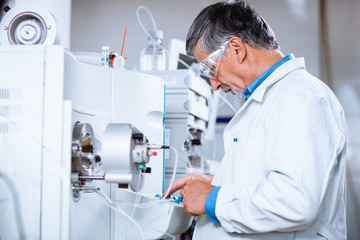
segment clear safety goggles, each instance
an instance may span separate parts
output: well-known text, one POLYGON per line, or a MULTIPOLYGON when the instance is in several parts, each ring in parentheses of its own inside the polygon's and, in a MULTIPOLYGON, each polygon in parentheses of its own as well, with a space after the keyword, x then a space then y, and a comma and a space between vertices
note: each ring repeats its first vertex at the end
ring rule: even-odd
POLYGON ((227 42, 223 45, 217 50, 211 53, 204 59, 199 63, 200 67, 200 72, 201 70, 202 75, 206 77, 215 79, 217 75, 220 64, 222 59, 224 55, 225 49, 227 45, 228 42, 227 42))

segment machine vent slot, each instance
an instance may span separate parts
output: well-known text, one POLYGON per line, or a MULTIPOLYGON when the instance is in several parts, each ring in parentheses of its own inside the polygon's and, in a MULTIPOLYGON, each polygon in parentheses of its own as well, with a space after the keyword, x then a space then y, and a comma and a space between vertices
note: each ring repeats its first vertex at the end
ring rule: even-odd
POLYGON ((9 124, 6 122, 1 122, 0 125, 0 134, 3 133, 8 133, 9 129, 9 124))
POLYGON ((22 113, 22 88, 0 88, 0 133, 3 134, 11 132, 16 131, 15 125, 21 124, 20 120, 22 113))

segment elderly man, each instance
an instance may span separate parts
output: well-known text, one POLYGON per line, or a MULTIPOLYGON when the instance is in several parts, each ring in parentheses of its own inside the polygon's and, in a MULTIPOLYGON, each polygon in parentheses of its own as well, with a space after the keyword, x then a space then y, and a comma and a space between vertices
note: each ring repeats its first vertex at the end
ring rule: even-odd
POLYGON ((272 30, 266 22, 253 8, 243 1, 235 1, 231 3, 222 2, 206 7, 197 17, 190 28, 187 38, 187 53, 196 57, 204 75, 209 77, 213 90, 230 91, 239 98, 243 97, 244 103, 229 123, 224 132, 225 153, 215 177, 190 174, 175 182, 170 191, 172 193, 178 190, 183 197, 185 210, 190 215, 198 217, 193 239, 270 239, 274 240, 287 239, 346 239, 345 206, 345 173, 347 136, 343 109, 335 96, 328 87, 305 70, 304 59, 295 57, 291 54, 284 56, 280 50, 272 30))

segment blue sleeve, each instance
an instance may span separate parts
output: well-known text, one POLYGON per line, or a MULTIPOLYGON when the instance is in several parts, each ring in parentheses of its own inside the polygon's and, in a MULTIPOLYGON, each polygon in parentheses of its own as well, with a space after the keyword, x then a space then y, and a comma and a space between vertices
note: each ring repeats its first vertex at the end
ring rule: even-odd
POLYGON ((209 194, 206 200, 205 205, 205 210, 207 215, 209 219, 210 220, 215 223, 219 223, 219 221, 216 216, 215 213, 216 202, 218 193, 220 189, 220 187, 214 187, 210 193, 209 194))

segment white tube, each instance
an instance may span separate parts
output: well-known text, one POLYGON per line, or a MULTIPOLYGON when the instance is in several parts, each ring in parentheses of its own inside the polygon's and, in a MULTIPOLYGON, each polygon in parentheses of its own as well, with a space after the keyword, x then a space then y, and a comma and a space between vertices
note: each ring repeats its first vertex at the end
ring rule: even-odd
MULTIPOLYGON (((172 235, 168 233, 162 231, 147 224, 145 224, 141 222, 134 219, 131 220, 133 220, 132 222, 138 226, 139 226, 138 230, 139 229, 140 231, 140 226, 138 225, 141 224, 142 224, 146 226, 146 227, 158 232, 171 238, 174 240, 176 239, 175 236, 172 235)), ((115 207, 109 204, 104 204, 117 212, 121 213, 122 214, 126 214, 121 208, 117 207, 115 207)), ((144 239, 144 236, 142 231, 141 229, 142 235, 142 239, 144 239)))
MULTIPOLYGON (((141 9, 146 11, 149 16, 151 19, 154 30, 156 31, 157 29, 155 20, 153 16, 149 10, 149 9, 144 6, 139 6, 136 10, 136 16, 139 23, 142 29, 146 34, 149 38, 150 39, 157 45, 164 50, 165 50, 166 53, 169 53, 169 51, 163 46, 156 41, 150 34, 144 26, 141 20, 139 13, 141 9)), ((190 68, 190 67, 187 63, 180 59, 177 60, 182 63, 186 68, 190 68)))
POLYGON ((95 190, 96 194, 97 193, 104 198, 111 204, 115 204, 114 203, 106 194, 102 189, 98 190, 95 190))
POLYGON ((178 161, 178 153, 176 149, 170 146, 170 149, 174 151, 175 155, 175 159, 173 172, 169 187, 168 188, 165 195, 161 200, 165 199, 167 198, 171 188, 174 182, 177 169, 178 161))
MULTIPOLYGON (((144 26, 141 20, 139 13, 140 10, 142 9, 146 11, 151 19, 154 29, 155 31, 156 29, 156 25, 155 20, 149 9, 144 6, 140 6, 136 9, 136 13, 137 19, 142 29, 151 40, 157 45, 168 53, 169 51, 163 46, 156 41, 150 34, 144 26)), ((233 110, 236 115, 237 111, 229 101, 220 94, 219 93, 219 97, 233 110)), ((190 66, 182 60, 180 59, 177 60, 182 63, 185 67, 190 68, 190 66)), ((214 90, 209 86, 212 91, 214 90)))
MULTIPOLYGON (((163 46, 156 41, 150 34, 146 29, 143 24, 139 15, 139 11, 142 9, 146 11, 151 19, 153 24, 154 30, 156 30, 156 26, 154 18, 150 11, 145 7, 143 6, 139 6, 136 11, 136 13, 137 19, 141 27, 148 37, 157 45, 168 53, 168 50, 163 46)), ((219 97, 233 110, 236 115, 237 111, 229 101, 220 94, 219 93, 219 97)), ((182 63, 185 67, 190 68, 190 66, 186 63, 180 59, 177 60, 182 63)), ((212 91, 214 90, 209 86, 212 91)))
POLYGON ((0 171, 0 178, 2 178, 8 187, 13 199, 15 216, 16 224, 18 229, 19 239, 26 239, 25 229, 24 227, 23 220, 21 212, 21 208, 20 201, 18 197, 18 194, 17 189, 15 185, 11 179, 4 173, 0 171))
MULTIPOLYGON (((225 103, 224 101, 221 101, 219 105, 218 103, 218 108, 222 107, 225 103)), ((225 96, 223 96, 223 92, 219 92, 219 94, 226 98, 226 94, 225 96)))
POLYGON ((219 96, 230 108, 236 115, 237 111, 233 105, 224 97, 220 94, 219 95, 219 96))
POLYGON ((24 129, 17 123, 15 122, 7 116, 0 111, 0 116, 4 118, 10 123, 17 129, 22 132, 26 135, 32 140, 35 142, 43 148, 49 153, 55 157, 59 158, 60 156, 58 154, 54 154, 51 150, 35 137, 24 129))
MULTIPOLYGON (((62 162, 59 168, 49 173, 44 174, 43 178, 42 176, 42 181, 45 181, 48 177, 52 177, 59 172, 61 172, 62 178, 61 180, 64 181, 65 177, 67 177, 67 173, 63 165, 64 163, 63 156, 58 154, 54 152, 46 145, 41 142, 38 138, 34 136, 29 132, 24 129, 21 125, 14 121, 5 114, 0 110, 0 117, 2 117, 7 121, 16 129, 22 133, 35 143, 39 145, 43 149, 52 157, 48 158, 45 158, 49 161, 53 161, 56 165, 58 162, 62 162), (59 160, 56 163, 55 160, 59 160)), ((19 175, 18 178, 22 178, 26 179, 27 183, 29 183, 35 186, 36 187, 38 187, 38 181, 37 177, 31 174, 27 175, 19 175)))
POLYGON ((122 173, 106 173, 104 177, 106 182, 109 183, 122 183, 127 184, 131 182, 132 178, 132 174, 122 173))
MULTIPOLYGON (((141 181, 141 170, 139 170, 138 180, 138 184, 137 189, 140 189, 139 194, 136 195, 134 203, 137 204, 139 201, 140 196, 142 189, 140 185, 141 181)), ((135 213, 136 208, 133 208, 130 216, 133 218, 135 213)))
MULTIPOLYGON (((141 233, 142 239, 144 239, 144 234, 142 230, 139 225, 140 224, 142 224, 151 229, 169 237, 175 240, 176 238, 172 235, 168 233, 162 231, 151 226, 147 224, 146 225, 143 223, 129 216, 119 207, 113 206, 114 202, 108 197, 104 191, 100 189, 101 190, 95 191, 95 192, 101 196, 106 200, 110 203, 109 204, 102 202, 105 205, 117 212, 122 214, 126 217, 133 223, 135 224, 135 225, 141 233)), ((97 200, 89 197, 88 197, 86 197, 93 200, 97 200)))
POLYGON ((142 22, 139 14, 140 10, 142 10, 146 11, 150 18, 152 22, 153 28, 156 32, 157 29, 155 20, 152 14, 149 10, 149 9, 144 6, 140 5, 142 6, 139 6, 136 10, 136 15, 139 23, 144 32, 149 36, 148 32, 144 26, 142 22))
POLYGON ((139 231, 141 235, 141 239, 145 240, 144 234, 138 223, 131 217, 124 212, 121 208, 113 206, 114 202, 108 197, 104 191, 100 189, 99 191, 97 190, 94 191, 104 198, 109 202, 109 204, 102 202, 104 204, 117 212, 121 213, 124 216, 131 222, 132 222, 139 231))
POLYGON ((213 142, 212 159, 210 160, 215 160, 216 154, 216 150, 217 142, 216 144, 216 139, 215 136, 212 140, 213 142))
MULTIPOLYGON (((221 95, 223 94, 218 94, 221 99, 226 103, 235 114, 237 113, 237 111, 233 105, 223 96, 221 95)), ((208 85, 208 86, 213 93, 214 91, 210 85, 208 85)))
POLYGON ((139 231, 141 235, 141 239, 145 240, 144 234, 138 223, 132 218, 124 212, 121 208, 112 206, 112 205, 104 203, 104 204, 117 212, 121 213, 124 216, 130 220, 136 227, 139 231))

